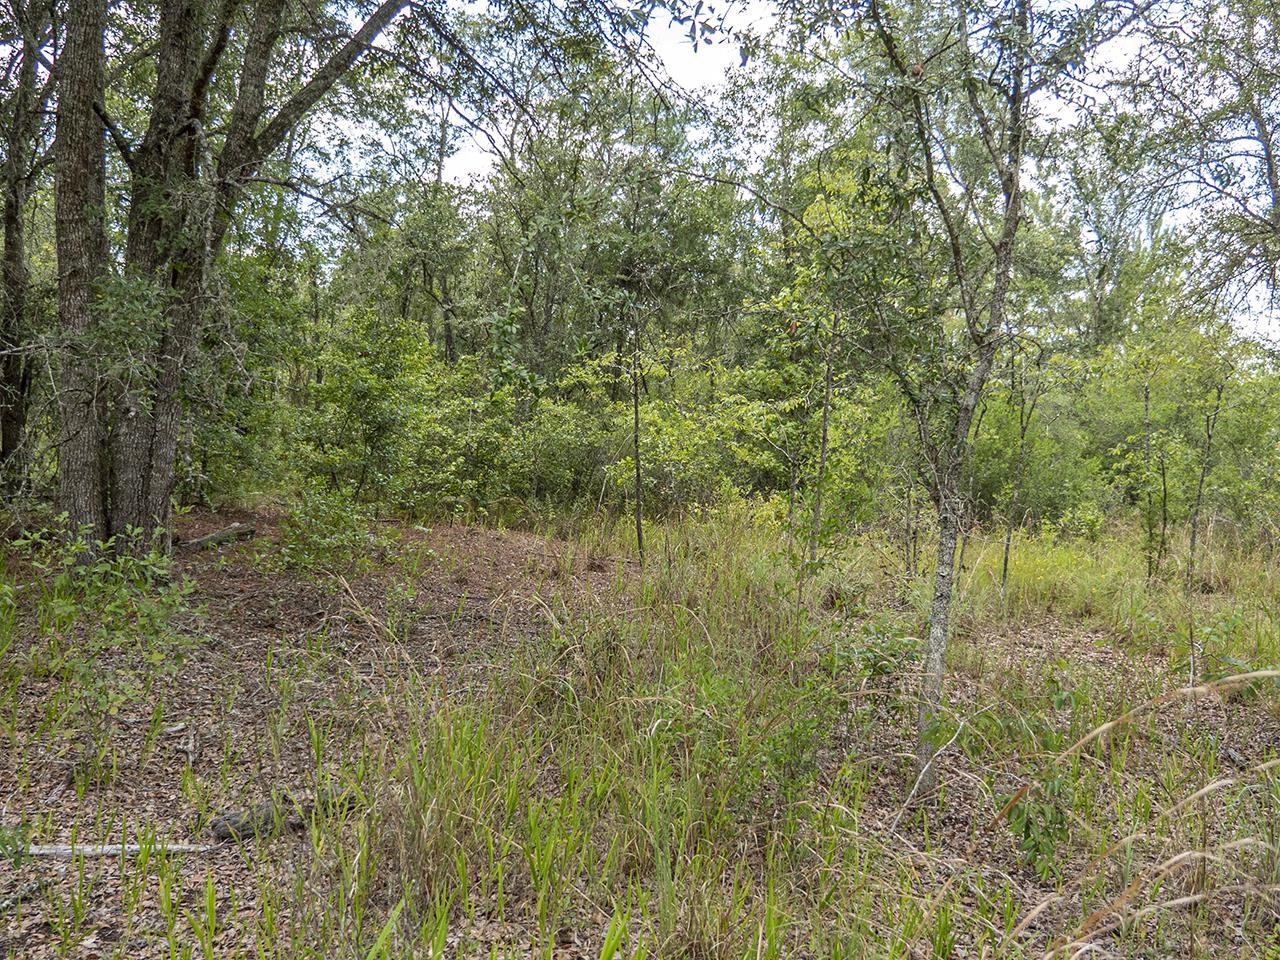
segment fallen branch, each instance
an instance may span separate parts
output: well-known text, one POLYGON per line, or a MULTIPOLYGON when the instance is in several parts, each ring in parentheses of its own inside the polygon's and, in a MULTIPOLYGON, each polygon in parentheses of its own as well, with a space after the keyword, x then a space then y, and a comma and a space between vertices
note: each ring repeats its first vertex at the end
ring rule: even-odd
POLYGON ((309 808, 291 809, 283 802, 267 800, 247 809, 224 814, 214 818, 208 826, 208 833, 219 841, 246 839, 264 835, 273 835, 283 830, 301 830, 305 824, 305 817, 309 812, 309 808))
POLYGON ((253 538, 257 532, 253 525, 242 524, 237 522, 226 528, 195 539, 183 542, 181 546, 188 549, 199 550, 231 542, 253 538))
MULTIPOLYGON (((958 725, 956 730, 946 743, 932 754, 930 758, 922 768, 915 779, 906 799, 888 829, 889 834, 895 833, 901 821, 915 799, 920 787, 938 758, 942 754, 952 746, 972 719, 990 711, 993 707, 987 707, 978 711, 970 717, 964 718, 958 725)), ((998 823, 1013 805, 1011 803, 993 823, 998 823)))
POLYGON ((238 840, 259 837, 272 837, 286 830, 297 831, 304 829, 313 813, 328 814, 350 798, 346 791, 335 793, 321 789, 314 797, 296 797, 287 792, 245 809, 225 813, 212 819, 207 828, 208 834, 219 841, 238 840))
MULTIPOLYGON (((80 857, 92 858, 130 856, 136 856, 143 850, 143 846, 135 843, 128 844, 90 844, 86 845, 54 844, 44 844, 32 845, 21 851, 24 857, 70 860, 80 857)), ((216 844, 167 844, 161 848, 170 853, 203 853, 218 849, 216 844)))

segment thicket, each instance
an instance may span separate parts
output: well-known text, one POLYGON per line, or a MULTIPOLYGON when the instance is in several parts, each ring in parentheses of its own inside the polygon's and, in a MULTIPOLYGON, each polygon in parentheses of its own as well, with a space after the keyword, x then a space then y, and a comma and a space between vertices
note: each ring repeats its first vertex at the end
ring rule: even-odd
MULTIPOLYGON (((785 520, 811 560, 832 536, 886 530, 916 571, 940 500, 961 502, 963 530, 1013 541, 1015 532, 1090 539, 1115 526, 1137 531, 1148 576, 1188 565, 1194 539, 1271 552, 1276 538, 1280 369, 1266 339, 1276 259, 1264 168, 1269 141, 1268 50, 1247 75, 1224 70, 1216 53, 1273 31, 1273 14, 1244 1, 1191 42, 1107 4, 1042 36, 995 32, 1006 50, 938 46, 951 28, 943 12, 862 10, 857 31, 780 17, 772 41, 741 31, 742 63, 712 99, 668 91, 607 44, 554 42, 568 26, 549 14, 528 36, 477 21, 452 39, 497 60, 450 66, 452 86, 420 88, 421 75, 380 56, 342 60, 344 81, 291 136, 289 152, 231 190, 191 311, 199 314, 174 384, 146 357, 162 345, 168 292, 110 262, 91 293, 94 329, 81 338, 58 305, 54 196, 62 189, 46 165, 10 166, 12 283, 6 289, 3 480, 16 518, 35 527, 66 507, 72 440, 65 380, 83 355, 105 410, 98 462, 108 489, 137 464, 108 463, 134 411, 174 441, 178 505, 337 495, 400 516, 517 522, 586 512, 671 518, 742 500, 785 520), (1069 121, 1030 103, 1026 112, 976 66, 987 56, 1001 77, 1030 77, 1064 104, 1096 82, 1115 94, 1069 121), (1127 31, 1145 41, 1134 62, 1065 69, 1041 45, 1103 44, 1127 31), (977 359, 990 354, 964 453, 941 443, 977 359), (463 177, 449 166, 479 116, 497 133, 494 164, 463 177), (996 318, 993 252, 1001 203, 1016 205, 996 318), (1191 125, 1199 101, 1176 95, 1200 83, 1220 92, 1218 112, 1191 125), (1018 153, 1019 183, 1002 185, 996 132, 1018 153), (926 107, 938 134, 922 146, 911 115, 926 107), (1169 65, 1164 88, 1146 82, 1145 56, 1169 65), (961 464, 957 492, 940 482, 944 461, 961 464), (1231 136, 1262 151, 1218 156, 1231 136), (1187 138, 1210 121, 1226 138, 1187 138), (937 46, 928 67, 901 59, 937 46)), ((127 144, 145 131, 154 77, 127 71, 109 93, 112 134, 97 144, 111 203, 100 213, 111 250, 145 184, 127 144)), ((38 11, 13 62, 24 70, 5 90, 11 147, 39 153, 54 131, 31 110, 59 102, 39 46, 66 26, 38 11)), ((407 57, 439 54, 410 37, 411 16, 385 27, 407 57)), ((975 26, 1013 23, 1029 8, 1017 3, 971 12, 975 26)), ((228 90, 197 88, 211 112, 236 106, 228 90)))
MULTIPOLYGON (((717 309, 738 312, 731 330, 699 331, 692 310, 673 311, 664 328, 642 329, 638 348, 582 350, 561 360, 545 361, 534 324, 499 325, 481 298, 503 296, 510 278, 481 275, 482 248, 461 280, 476 285, 465 308, 453 309, 452 359, 432 335, 431 316, 396 315, 378 301, 395 296, 395 278, 368 274, 368 259, 340 266, 322 290, 275 282, 270 316, 247 311, 243 322, 282 328, 219 373, 221 394, 194 418, 181 491, 186 502, 289 501, 312 488, 411 518, 524 523, 564 514, 629 512, 636 496, 631 372, 638 371, 640 491, 645 516, 657 519, 698 513, 714 505, 750 501, 807 539, 820 489, 822 539, 876 527, 894 531, 909 552, 930 527, 930 502, 919 481, 924 469, 911 410, 892 378, 862 362, 852 342, 831 343, 830 316, 802 295, 769 303, 735 302, 732 288, 717 309), (823 392, 827 352, 837 353, 829 396, 823 392), (361 271, 362 290, 351 291, 347 271, 361 271)), ((1091 540, 1116 527, 1136 532, 1153 574, 1170 562, 1194 512, 1208 540, 1271 552, 1276 546, 1280 467, 1279 374, 1271 351, 1220 322, 1190 322, 1176 301, 1157 305, 1164 312, 1101 344, 1068 329, 1003 353, 975 419, 972 457, 964 478, 970 529, 999 537, 1006 527, 1028 534, 1091 540)), ((245 268, 245 284, 261 284, 262 276, 245 268)))
MULTIPOLYGON (((360 195, 353 228, 264 254, 230 252, 221 344, 207 356, 206 391, 194 405, 180 494, 188 502, 286 498, 315 487, 406 516, 516 522, 587 511, 629 515, 639 496, 645 517, 674 517, 741 500, 788 520, 798 543, 874 528, 893 531, 916 568, 921 539, 932 529, 931 446, 920 438, 955 402, 965 362, 956 317, 921 321, 944 263, 905 218, 923 185, 908 169, 893 171, 864 128, 846 132, 818 111, 838 141, 839 171, 831 173, 832 147, 805 146, 789 120, 775 136, 765 169, 744 191, 731 133, 608 72, 577 76, 573 95, 547 98, 510 160, 468 186, 398 184, 360 195)), ((1280 372, 1259 314, 1232 297, 1230 281, 1208 297, 1205 260, 1184 237, 1161 226, 1167 199, 1139 189, 1159 172, 1138 156, 1110 157, 1131 183, 1107 193, 1081 164, 1116 147, 1087 140, 1062 180, 1029 185, 1005 328, 972 426, 962 480, 965 529, 999 537, 1011 531, 1090 539, 1115 526, 1137 531, 1148 575, 1187 565, 1186 530, 1193 520, 1200 540, 1273 551, 1276 539, 1280 372)), ((725 125, 743 121, 776 70, 805 71, 776 60, 730 92, 725 125)), ((806 109, 782 98, 783 118, 806 109)))

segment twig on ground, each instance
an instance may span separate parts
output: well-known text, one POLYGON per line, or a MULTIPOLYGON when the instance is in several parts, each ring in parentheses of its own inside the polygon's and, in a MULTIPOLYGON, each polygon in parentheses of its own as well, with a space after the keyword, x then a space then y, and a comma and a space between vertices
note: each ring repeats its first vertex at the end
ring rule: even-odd
POLYGON ((947 742, 933 754, 919 772, 906 799, 888 829, 889 834, 896 833, 899 824, 914 800, 921 785, 924 781, 938 757, 953 745, 970 721, 978 716, 990 711, 991 707, 987 707, 963 719, 958 725, 956 730, 947 742))
POLYGON ((43 878, 26 883, 11 895, 0 902, 0 917, 4 916, 18 907, 21 903, 42 891, 50 882, 49 878, 43 878))

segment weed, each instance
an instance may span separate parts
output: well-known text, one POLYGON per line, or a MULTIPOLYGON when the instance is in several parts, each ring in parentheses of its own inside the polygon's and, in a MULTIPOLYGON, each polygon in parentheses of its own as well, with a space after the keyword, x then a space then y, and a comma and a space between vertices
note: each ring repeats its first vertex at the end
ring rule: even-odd
POLYGON ((346 498, 320 488, 308 490, 299 506, 287 512, 280 523, 280 541, 278 545, 262 547, 257 557, 259 565, 267 570, 286 569, 313 573, 323 571, 343 573, 355 572, 370 566, 372 553, 381 545, 367 511, 346 498))
MULTIPOLYGON (((112 542, 93 544, 83 537, 71 539, 52 531, 30 533, 15 542, 15 548, 36 576, 23 598, 31 613, 34 638, 6 667, 21 674, 57 680, 65 694, 52 725, 60 727, 81 715, 96 729, 126 703, 142 701, 157 678, 176 674, 188 641, 175 625, 176 616, 185 609, 192 585, 173 579, 170 559, 156 551, 139 556, 114 551, 112 542)), ((5 621, 0 617, 0 636, 5 621)))

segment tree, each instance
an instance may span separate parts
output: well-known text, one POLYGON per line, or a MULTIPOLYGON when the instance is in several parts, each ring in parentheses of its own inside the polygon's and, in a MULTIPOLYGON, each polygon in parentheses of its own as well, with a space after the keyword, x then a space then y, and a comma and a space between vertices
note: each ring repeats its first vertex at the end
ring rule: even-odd
POLYGON ((104 436, 101 388, 95 354, 97 288, 107 265, 107 244, 104 223, 105 182, 104 125, 97 109, 104 92, 106 0, 69 0, 66 35, 57 73, 58 99, 56 126, 56 241, 59 266, 58 299, 63 345, 59 394, 62 427, 59 462, 59 502, 76 528, 84 528, 98 541, 108 536, 102 456, 104 436))
POLYGON ((1144 148, 1160 161, 1157 189, 1195 210, 1200 215, 1195 224, 1205 262, 1202 288, 1214 295, 1246 296, 1260 285, 1276 294, 1280 264, 1280 14, 1270 0, 1233 0, 1226 4, 1201 0, 1186 5, 1150 7, 1145 41, 1130 67, 1117 80, 1141 120, 1144 148), (1176 10, 1176 19, 1160 18, 1176 10))
POLYGON ((43 119, 53 87, 43 52, 52 34, 51 8, 42 0, 16 1, 9 12, 13 20, 0 27, 6 36, 13 36, 12 54, 4 72, 7 81, 0 104, 0 128, 3 134, 4 156, 2 167, 3 208, 2 299, 0 306, 0 486, 10 493, 16 481, 12 462, 24 442, 35 363, 29 345, 32 319, 25 213, 43 158, 46 124, 43 119))
POLYGON ((929 462, 926 482, 937 512, 937 549, 919 710, 918 787, 928 792, 936 781, 933 732, 941 702, 957 543, 964 512, 961 484, 969 449, 970 429, 1005 330, 1005 313, 1022 210, 1023 181, 1036 56, 1030 24, 1030 0, 981 7, 951 6, 907 30, 876 0, 868 8, 877 57, 886 63, 901 123, 899 134, 934 209, 945 238, 962 327, 960 338, 940 336, 937 343, 953 350, 954 378, 940 381, 941 391, 909 389, 909 395, 929 462), (980 143, 977 163, 965 164, 960 149, 980 143), (969 134, 967 145, 956 133, 969 134), (944 137, 942 123, 952 127, 944 137))
POLYGON ((119 549, 167 548, 184 386, 207 306, 211 266, 223 244, 240 198, 266 160, 402 9, 407 0, 383 0, 361 27, 326 53, 317 43, 320 66, 273 109, 268 104, 276 55, 289 33, 284 0, 224 4, 215 11, 194 0, 162 0, 153 50, 137 68, 154 70, 154 83, 143 108, 142 137, 136 142, 108 111, 103 83, 106 19, 97 6, 72 5, 68 18, 68 48, 59 71, 59 267, 64 280, 60 303, 65 333, 74 340, 64 360, 62 415, 65 436, 60 470, 63 507, 73 527, 89 527, 99 541, 114 537, 119 549), (107 129, 129 176, 121 282, 108 291, 102 282, 107 273, 102 132, 107 129), (232 87, 228 78, 229 50, 239 45, 242 58, 232 87))
MULTIPOLYGON (((351 31, 346 7, 316 0, 300 18, 284 0, 229 0, 215 7, 196 0, 161 0, 114 8, 112 64, 117 76, 108 92, 86 75, 68 78, 62 90, 74 102, 88 102, 116 150, 109 170, 124 170, 123 221, 118 276, 104 245, 72 242, 71 237, 106 234, 104 205, 72 202, 61 207, 66 244, 60 248, 60 269, 88 280, 67 298, 89 296, 90 308, 67 311, 63 325, 79 342, 68 350, 66 368, 72 387, 83 375, 94 383, 62 404, 64 432, 102 449, 63 462, 68 471, 92 470, 93 477, 66 479, 63 504, 73 526, 87 526, 122 549, 167 548, 184 398, 214 287, 215 267, 244 195, 265 180, 274 186, 289 179, 262 175, 265 166, 324 98, 368 53, 410 1, 385 0, 371 7, 361 27, 351 31), (92 496, 70 496, 71 486, 94 492, 92 496)), ((559 64, 593 56, 613 42, 624 46, 646 17, 643 12, 617 10, 609 3, 587 3, 493 12, 488 36, 469 40, 430 6, 414 5, 393 45, 377 55, 433 91, 448 89, 438 74, 457 69, 479 88, 519 102, 519 97, 480 56, 504 57, 523 43, 559 64)), ((108 25, 96 15, 90 24, 101 47, 108 25)), ((70 166, 65 182, 74 193, 70 166)), ((695 35, 710 28, 698 22, 695 35)))
POLYGON ((1128 22, 1119 5, 1098 3, 1073 12, 1055 12, 1037 7, 1032 0, 891 6, 877 0, 842 11, 841 27, 852 13, 861 22, 843 59, 866 97, 868 122, 874 125, 888 163, 941 243, 946 282, 936 283, 930 245, 920 243, 919 218, 902 217, 918 237, 907 245, 920 253, 919 293, 910 309, 878 313, 869 339, 900 385, 914 415, 927 466, 924 480, 937 513, 937 549, 920 699, 917 790, 930 790, 936 780, 934 734, 940 708, 958 540, 966 512, 964 484, 975 417, 1001 347, 1008 340, 1008 310, 1020 233, 1025 219, 1025 184, 1036 149, 1046 146, 1034 120, 1043 100, 1066 83, 1089 53, 1128 22))

